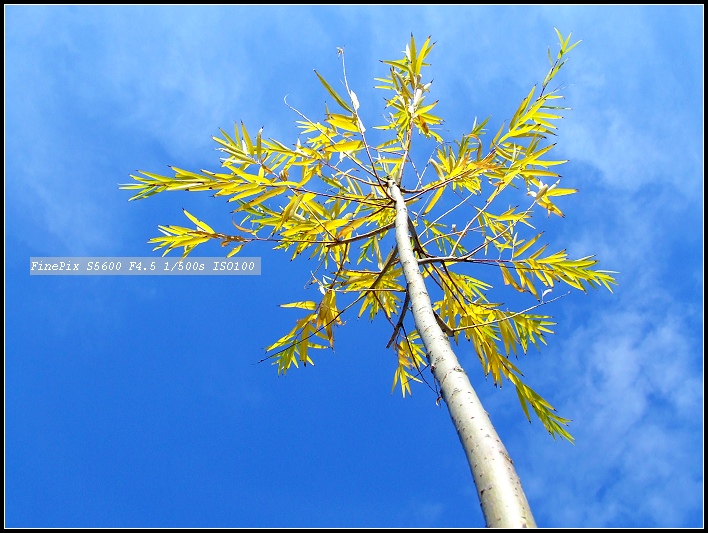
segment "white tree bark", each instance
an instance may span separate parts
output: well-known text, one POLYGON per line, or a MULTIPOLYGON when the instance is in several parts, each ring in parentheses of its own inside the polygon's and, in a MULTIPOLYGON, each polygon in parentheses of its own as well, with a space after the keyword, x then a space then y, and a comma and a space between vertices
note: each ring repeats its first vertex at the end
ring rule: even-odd
POLYGON ((395 181, 391 179, 388 183, 388 192, 396 204, 395 230, 398 253, 406 281, 416 327, 427 351, 431 370, 440 387, 442 397, 446 404, 466 454, 474 479, 487 527, 504 527, 508 528, 537 527, 513 463, 451 347, 449 340, 437 322, 421 271, 413 251, 409 234, 409 219, 406 205, 400 190, 395 181))

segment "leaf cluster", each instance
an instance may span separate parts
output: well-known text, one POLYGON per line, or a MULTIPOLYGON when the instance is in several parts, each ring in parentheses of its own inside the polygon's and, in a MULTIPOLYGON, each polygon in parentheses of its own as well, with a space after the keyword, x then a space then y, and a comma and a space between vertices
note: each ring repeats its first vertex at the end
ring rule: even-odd
POLYGON ((527 418, 532 410, 551 434, 573 439, 564 427, 570 421, 557 415, 552 406, 523 382, 523 375, 511 359, 545 343, 553 325, 551 317, 534 311, 551 302, 544 297, 560 284, 578 290, 616 284, 611 272, 596 269, 597 260, 591 257, 571 259, 564 250, 547 252, 531 222, 535 208, 563 218, 557 199, 576 193, 576 189, 558 187, 561 178, 555 169, 565 161, 549 157, 555 145, 548 142, 562 117, 559 90, 547 90, 575 45, 557 31, 561 45, 548 73, 539 89, 531 88, 511 118, 485 146, 487 120, 473 121, 470 131, 453 142, 443 141, 442 119, 433 113, 438 101, 427 102, 433 82, 424 80, 426 60, 434 46, 429 37, 419 47, 412 36, 400 59, 382 61, 388 70, 375 87, 386 92, 384 121, 373 126, 391 135, 382 143, 370 144, 357 95, 348 85, 343 52, 340 48, 344 77, 339 91, 316 72, 317 77, 338 109, 325 108, 324 118, 316 122, 297 110, 299 135, 290 145, 264 136, 262 128, 253 135, 243 123, 235 125, 233 133, 214 137, 222 154, 220 173, 203 170, 195 172, 174 168, 172 177, 141 171, 123 188, 136 191, 131 200, 143 199, 164 191, 211 191, 215 197, 223 197, 233 206, 235 234, 220 233, 185 211, 195 227, 159 226, 163 235, 150 240, 166 253, 181 247, 184 257, 204 241, 217 240, 234 254, 254 242, 265 241, 296 256, 305 255, 320 263, 311 281, 321 291, 321 300, 297 302, 284 305, 306 311, 293 328, 266 349, 280 374, 299 364, 313 364, 311 350, 333 348, 335 327, 343 324, 341 316, 355 306, 359 317, 382 318, 392 325, 391 345, 396 353, 393 387, 399 386, 403 395, 411 394, 410 381, 420 381, 428 359, 417 330, 405 327, 409 301, 399 260, 389 234, 394 227, 395 207, 387 192, 387 182, 394 179, 403 192, 410 214, 409 231, 421 270, 435 292, 434 310, 441 326, 456 342, 471 342, 485 372, 499 387, 506 379, 514 385, 527 418), (530 308, 514 312, 490 297, 492 282, 479 279, 477 272, 489 274, 492 265, 503 283, 533 298, 530 308), (415 136, 427 138, 436 145, 424 169, 418 170, 410 154, 415 136), (516 188, 526 191, 524 205, 501 207, 501 194, 516 188), (474 214, 457 222, 465 210, 474 214))

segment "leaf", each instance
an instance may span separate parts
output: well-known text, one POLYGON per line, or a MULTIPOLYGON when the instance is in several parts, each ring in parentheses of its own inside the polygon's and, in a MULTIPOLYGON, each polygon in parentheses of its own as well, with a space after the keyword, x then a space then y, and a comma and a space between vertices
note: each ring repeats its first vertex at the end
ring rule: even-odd
POLYGON ((571 189, 553 188, 549 188, 546 193, 546 196, 560 196, 574 194, 578 192, 578 189, 571 189))
POLYGON ((262 146, 262 137, 263 127, 261 127, 258 132, 257 135, 256 152, 256 156, 258 160, 261 160, 262 146))
POLYGON ((235 255, 242 249, 243 245, 244 244, 242 244, 235 246, 227 255, 226 257, 229 258, 234 256, 235 255))
POLYGON ((249 154, 253 154, 254 148, 251 140, 247 132, 245 125, 242 120, 241 125, 241 129, 243 137, 243 141, 245 144, 245 151, 249 154))
POLYGON ((409 60, 413 67, 413 75, 420 73, 416 70, 417 58, 417 52, 414 37, 411 33, 410 48, 407 44, 406 49, 406 54, 409 60))
POLYGON ((357 123, 354 117, 347 116, 339 114, 330 114, 327 118, 327 122, 333 126, 343 130, 357 133, 359 131, 357 123))
POLYGON ((355 152, 360 150, 364 148, 363 142, 360 140, 342 140, 324 149, 329 152, 340 152, 344 153, 355 152))
POLYGON ((529 248, 540 238, 543 233, 544 232, 541 232, 533 238, 525 243, 524 245, 516 249, 515 250, 512 256, 512 257, 516 257, 522 254, 529 248))
POLYGON ((198 226, 197 227, 206 232, 211 233, 215 233, 215 231, 209 226, 205 223, 200 221, 183 208, 183 211, 188 218, 194 223, 198 226))
POLYGON ((558 29, 554 27, 554 29, 561 44, 562 46, 564 42, 564 39, 561 33, 558 29))
POLYGON ((398 366, 394 374, 392 389, 392 394, 396 386, 400 381, 401 391, 404 398, 407 392, 411 396, 410 381, 423 382, 419 378, 411 374, 408 370, 413 369, 420 371, 422 367, 426 366, 425 357, 425 350, 421 344, 419 335, 416 331, 412 331, 408 336, 403 338, 396 346, 396 350, 398 358, 398 366))
POLYGON ((337 102, 341 107, 353 114, 355 113, 351 108, 337 93, 321 75, 315 70, 315 73, 321 82, 327 90, 337 102))
POLYGON ((499 265, 503 278, 505 285, 509 285, 513 286, 516 290, 520 292, 525 292, 516 282, 503 264, 499 265))
POLYGON ((445 191, 445 187, 441 186, 437 190, 424 210, 422 214, 425 215, 430 212, 437 202, 441 197, 445 191))
POLYGON ((332 290, 327 290, 318 308, 318 312, 316 326, 319 330, 323 330, 331 348, 333 347, 334 343, 333 329, 334 325, 341 325, 342 321, 339 317, 340 313, 337 309, 336 304, 336 292, 332 290))
POLYGON ((296 308, 308 310, 313 311, 317 308, 316 302, 312 301, 303 301, 299 302, 295 302, 286 304, 281 304, 280 307, 287 308, 296 308))

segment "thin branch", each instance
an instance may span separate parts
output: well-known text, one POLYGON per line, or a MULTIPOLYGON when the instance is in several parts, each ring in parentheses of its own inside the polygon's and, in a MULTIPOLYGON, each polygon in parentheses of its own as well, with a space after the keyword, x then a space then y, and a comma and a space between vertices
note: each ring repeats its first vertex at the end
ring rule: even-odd
POLYGON ((340 48, 341 52, 343 75, 345 88, 349 97, 352 102, 352 107, 357 123, 357 129, 363 140, 365 149, 371 165, 371 172, 377 180, 380 187, 385 189, 385 183, 378 174, 369 148, 370 148, 363 131, 362 130, 363 123, 354 104, 348 84, 346 73, 344 53, 343 48, 340 48))
POLYGON ((435 262, 449 263, 460 262, 469 262, 468 260, 481 250, 498 239, 512 228, 507 228, 488 241, 485 241, 473 250, 461 256, 456 256, 450 255, 446 257, 429 257, 418 260, 418 264, 423 264, 435 262))
POLYGON ((399 330, 403 325, 403 321, 406 313, 408 305, 410 301, 410 296, 406 288, 405 294, 405 298, 402 306, 402 310, 398 321, 394 328, 394 330, 385 348, 390 348, 391 344, 394 342, 399 330))
POLYGON ((344 239, 337 240, 334 244, 338 244, 354 242, 358 240, 364 239, 385 231, 389 230, 395 226, 395 221, 386 225, 370 231, 369 232, 352 237, 344 239))
MULTIPOLYGON (((438 395, 437 383, 434 379, 435 388, 432 387, 428 382, 423 373, 423 368, 420 367, 415 359, 413 359, 412 362, 415 366, 417 373, 415 377, 420 377, 422 380, 428 387, 430 389, 438 395)), ((412 349, 410 343, 408 335, 403 324, 401 324, 401 329, 403 330, 404 338, 407 344, 409 349, 412 354, 412 349)), ((425 356, 428 357, 427 351, 425 356)), ((406 380, 407 384, 410 380, 406 380)))
POLYGON ((451 328, 452 332, 454 333, 470 329, 474 329, 491 325, 509 320, 516 316, 521 315, 545 305, 549 304, 563 297, 567 296, 572 293, 570 291, 547 301, 542 301, 526 309, 511 314, 503 318, 479 324, 457 328, 451 328))
MULTIPOLYGON (((358 167, 365 172, 370 175, 374 176, 378 180, 378 176, 354 158, 347 152, 341 152, 349 159, 358 167)), ((298 110, 287 103, 286 99, 284 98, 285 105, 296 113, 307 122, 315 127, 315 123, 313 122, 302 113, 298 110)), ((334 140, 330 137, 326 131, 323 131, 317 128, 319 132, 325 135, 332 145, 336 144, 334 140)))
MULTIPOLYGON (((435 224, 440 220, 449 214, 457 209, 463 204, 467 202, 472 196, 475 196, 475 193, 470 193, 470 195, 466 198, 465 198, 459 203, 444 213, 442 214, 432 222, 430 224, 431 226, 435 224)), ((453 254, 454 252, 454 246, 453 248, 453 254)))
MULTIPOLYGON (((334 318, 311 333, 299 341, 297 339, 293 342, 284 348, 258 361, 253 364, 259 364, 275 357, 276 357, 304 340, 308 340, 331 324, 335 322, 347 311, 357 303, 364 296, 363 294, 337 313, 334 318)), ((321 347, 324 349, 327 347, 321 347)))
POLYGON ((462 239, 466 234, 466 233, 471 226, 481 215, 488 208, 492 201, 491 197, 485 204, 482 209, 478 211, 476 215, 467 223, 464 229, 460 234, 457 240, 451 250, 450 255, 454 255, 455 251, 459 245, 462 239))

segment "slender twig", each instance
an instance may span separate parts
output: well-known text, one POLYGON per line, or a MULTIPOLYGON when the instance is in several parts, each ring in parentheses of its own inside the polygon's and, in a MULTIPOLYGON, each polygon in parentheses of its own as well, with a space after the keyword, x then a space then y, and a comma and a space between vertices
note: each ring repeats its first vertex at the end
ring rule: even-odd
MULTIPOLYGON (((347 152, 341 152, 349 159, 358 167, 365 172, 370 175, 379 179, 377 175, 373 171, 368 169, 361 163, 353 157, 347 152)), ((316 127, 316 124, 298 110, 287 103, 286 99, 284 97, 284 101, 287 107, 288 107, 311 125, 316 127)), ((317 128, 334 146, 335 142, 329 135, 326 131, 321 131, 323 129, 317 128)))
POLYGON ((337 240, 334 244, 348 243, 367 238, 388 230, 395 226, 395 222, 380 227, 374 230, 369 231, 369 232, 352 237, 344 239, 337 240))
MULTIPOLYGON (((475 196, 475 193, 470 193, 470 195, 466 198, 465 198, 459 203, 444 213, 440 215, 440 216, 430 223, 431 226, 435 224, 440 220, 449 214, 457 209, 463 204, 467 202, 472 196, 475 196)), ((454 251, 454 246, 453 248, 453 253, 454 251)))
MULTIPOLYGON (((430 389, 438 395, 437 382, 434 381, 435 389, 430 385, 427 380, 423 374, 423 368, 420 367, 415 359, 413 359, 412 362, 415 366, 417 373, 415 377, 420 377, 422 380, 428 387, 430 389)), ((409 350, 412 354, 412 348, 410 343, 409 336, 406 330, 404 325, 402 323, 401 327, 404 335, 404 339, 408 346, 409 350)), ((410 380, 406 380, 407 384, 410 380)), ((426 358, 428 355, 426 352, 426 358)))
POLYGON ((561 298, 570 295, 570 291, 547 301, 542 301, 528 308, 521 311, 515 312, 502 318, 487 322, 456 328, 451 328, 453 333, 454 333, 470 329, 474 329, 499 323, 510 320, 516 316, 521 315, 545 305, 549 304, 561 298))
POLYGON ((357 129, 363 140, 365 149, 371 165, 371 172, 377 180, 379 184, 379 186, 385 189, 385 183, 377 173, 373 158, 371 154, 369 145, 361 128, 363 124, 354 103, 348 84, 346 73, 344 53, 343 48, 340 48, 341 52, 343 75, 345 88, 352 104, 353 113, 357 121, 357 129))
POLYGON ((399 330, 403 326, 403 322, 407 309, 408 305, 410 301, 410 296, 406 287, 405 298, 403 304, 401 308, 402 310, 397 323, 394 328, 393 332, 385 348, 390 348, 391 344, 394 342, 399 330))
MULTIPOLYGON (((331 324, 336 322, 339 318, 343 314, 357 303, 364 295, 362 295, 337 313, 334 318, 333 318, 325 324, 316 329, 301 340, 308 340, 331 324)), ((276 357, 301 342, 296 339, 296 340, 284 348, 258 361, 253 364, 259 364, 268 360, 276 357)))

